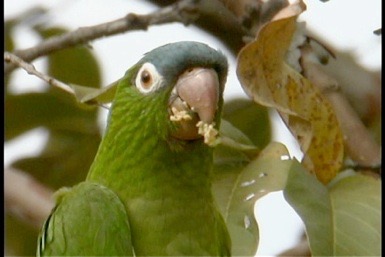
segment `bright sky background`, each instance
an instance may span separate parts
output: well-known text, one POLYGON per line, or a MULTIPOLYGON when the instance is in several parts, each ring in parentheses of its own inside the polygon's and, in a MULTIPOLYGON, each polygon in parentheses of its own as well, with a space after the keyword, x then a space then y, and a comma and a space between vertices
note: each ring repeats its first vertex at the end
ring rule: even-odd
MULTIPOLYGON (((304 0, 307 6, 307 11, 300 16, 300 20, 306 21, 307 26, 336 48, 353 52, 359 62, 370 69, 381 69, 381 37, 375 36, 372 32, 381 27, 381 0, 360 1, 356 0, 330 0, 324 3, 319 0, 304 0)), ((133 64, 146 52, 158 46, 175 41, 192 40, 204 42, 223 51, 229 58, 230 65, 229 76, 225 93, 225 100, 237 96, 245 96, 237 80, 235 73, 235 58, 231 57, 224 45, 211 36, 193 27, 185 27, 179 24, 172 24, 163 26, 155 26, 144 32, 132 32, 95 41, 91 44, 103 70, 103 81, 105 85, 121 77, 127 68, 133 64)), ((125 16, 128 12, 147 13, 158 8, 143 1, 133 0, 36 0, 6 0, 4 4, 4 11, 5 19, 12 17, 37 4, 47 7, 51 10, 45 18, 47 23, 64 25, 72 29, 83 26, 89 26, 113 20, 125 16)), ((301 237, 302 222, 282 197, 282 192, 270 194, 257 202, 256 213, 260 229, 260 243, 257 256, 273 256, 294 245, 301 237)), ((46 136, 43 129, 36 129, 5 145, 5 166, 17 158, 34 155, 43 147, 46 136)), ((42 89, 41 81, 27 74, 23 71, 19 70, 15 72, 14 88, 15 92, 37 91, 42 89)), ((292 155, 298 158, 302 156, 289 133, 281 125, 277 118, 276 124, 279 129, 275 129, 275 139, 287 145, 292 155)), ((15 36, 19 37, 17 48, 24 48, 34 46, 38 41, 37 37, 25 28, 21 27, 17 32, 15 36)), ((39 70, 44 71, 44 61, 38 60, 33 63, 39 70)), ((105 122, 105 112, 101 116, 101 124, 105 122)))

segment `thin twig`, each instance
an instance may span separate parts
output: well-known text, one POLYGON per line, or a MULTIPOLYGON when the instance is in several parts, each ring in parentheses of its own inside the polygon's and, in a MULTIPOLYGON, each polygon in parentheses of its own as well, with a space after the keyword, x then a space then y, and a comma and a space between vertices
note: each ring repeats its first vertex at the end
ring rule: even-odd
POLYGON ((22 59, 15 55, 5 51, 4 55, 4 59, 7 63, 11 63, 23 69, 29 74, 35 75, 36 76, 46 82, 50 85, 56 87, 65 91, 75 96, 75 91, 68 85, 62 82, 42 73, 36 70, 36 69, 33 65, 22 60, 22 59))
MULTIPOLYGON (((190 0, 183 0, 174 4, 145 15, 140 15, 131 13, 122 18, 109 22, 93 26, 80 28, 74 31, 50 38, 40 43, 36 46, 22 50, 17 50, 12 53, 29 63, 39 57, 47 55, 55 51, 75 46, 80 44, 84 44, 90 41, 107 36, 108 36, 135 30, 146 30, 151 25, 157 25, 174 22, 180 22, 187 25, 197 18, 196 6, 198 1, 190 0)), ((12 64, 5 64, 5 75, 9 74, 9 73, 18 66, 12 64)))

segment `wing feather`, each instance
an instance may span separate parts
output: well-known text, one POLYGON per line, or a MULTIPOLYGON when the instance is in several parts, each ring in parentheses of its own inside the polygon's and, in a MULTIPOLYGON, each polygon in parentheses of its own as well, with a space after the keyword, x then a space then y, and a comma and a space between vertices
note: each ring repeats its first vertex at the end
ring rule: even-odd
POLYGON ((91 255, 96 256, 132 256, 133 252, 130 228, 126 211, 125 206, 116 194, 111 190, 99 184, 87 182, 83 182, 73 188, 59 191, 57 199, 57 204, 43 226, 39 239, 37 252, 37 256, 87 256, 91 255))

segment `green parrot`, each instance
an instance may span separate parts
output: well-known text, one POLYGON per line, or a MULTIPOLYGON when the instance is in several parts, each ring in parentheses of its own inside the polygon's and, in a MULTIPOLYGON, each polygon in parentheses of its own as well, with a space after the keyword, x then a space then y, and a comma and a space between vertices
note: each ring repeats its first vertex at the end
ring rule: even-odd
POLYGON ((184 41, 170 44, 159 47, 145 54, 143 58, 127 71, 118 84, 108 117, 108 125, 93 163, 85 181, 71 188, 60 189, 56 194, 57 204, 43 226, 38 242, 37 256, 83 256, 87 255, 124 256, 230 256, 231 250, 230 237, 225 223, 215 203, 211 189, 211 174, 213 163, 213 149, 219 140, 218 136, 223 100, 223 92, 228 70, 227 58, 222 54, 203 43, 184 41))

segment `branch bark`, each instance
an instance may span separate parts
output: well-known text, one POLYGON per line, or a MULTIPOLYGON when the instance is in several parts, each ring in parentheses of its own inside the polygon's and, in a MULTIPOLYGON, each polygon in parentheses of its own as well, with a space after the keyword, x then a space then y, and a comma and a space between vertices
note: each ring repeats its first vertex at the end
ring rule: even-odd
MULTIPOLYGON (((135 30, 146 30, 151 25, 157 25, 174 22, 180 22, 186 25, 197 19, 198 12, 196 11, 197 1, 191 0, 184 0, 160 9, 150 14, 142 15, 131 13, 122 18, 110 22, 88 27, 83 27, 71 32, 58 36, 50 38, 40 43, 36 46, 22 50, 17 50, 12 53, 27 62, 30 62, 41 56, 47 55, 55 51, 86 43, 93 40, 107 36, 113 35, 135 30)), ((5 64, 5 76, 18 67, 13 64, 5 64)))
POLYGON ((36 76, 51 85, 67 92, 73 95, 75 95, 75 91, 68 85, 62 82, 42 73, 36 70, 34 66, 33 65, 22 60, 22 59, 15 55, 7 52, 5 52, 4 55, 4 59, 6 63, 10 63, 25 70, 28 74, 31 74, 36 76))
POLYGON ((361 166, 368 167, 377 167, 381 165, 381 149, 360 119, 346 98, 338 88, 338 82, 323 71, 322 67, 309 45, 305 45, 301 50, 302 54, 302 68, 303 66, 305 76, 316 86, 322 91, 332 105, 340 125, 343 135, 345 144, 348 154, 352 160, 361 166))
MULTIPOLYGON (((198 8, 199 15, 198 19, 194 21, 195 25, 217 38, 227 46, 232 53, 236 56, 243 46, 256 36, 256 34, 263 24, 270 20, 276 13, 289 4, 289 1, 285 0, 271 0, 267 1, 259 0, 239 0, 235 1, 221 0, 201 0, 197 6, 198 8)), ((178 2, 178 0, 147 0, 150 2, 162 7, 178 2)))
POLYGON ((54 201, 52 197, 53 192, 54 191, 42 185, 31 176, 19 170, 9 168, 4 171, 4 181, 6 181, 4 190, 5 212, 16 217, 37 229, 40 229, 46 219, 54 206, 54 201))

